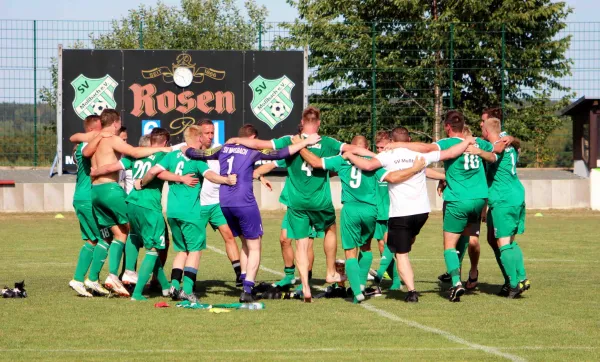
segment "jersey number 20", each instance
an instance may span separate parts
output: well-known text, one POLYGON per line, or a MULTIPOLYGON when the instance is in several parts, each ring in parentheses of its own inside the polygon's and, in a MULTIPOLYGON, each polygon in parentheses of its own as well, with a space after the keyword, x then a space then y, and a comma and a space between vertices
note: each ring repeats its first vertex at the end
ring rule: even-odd
POLYGON ((133 178, 136 179, 142 178, 149 170, 151 167, 151 163, 149 162, 144 162, 140 160, 138 160, 134 163, 134 167, 136 170, 136 172, 133 178))

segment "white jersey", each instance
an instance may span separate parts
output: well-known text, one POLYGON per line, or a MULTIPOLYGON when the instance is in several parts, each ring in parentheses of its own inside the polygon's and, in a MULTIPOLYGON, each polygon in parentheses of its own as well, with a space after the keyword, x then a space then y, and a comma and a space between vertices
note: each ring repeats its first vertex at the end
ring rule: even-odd
MULTIPOLYGON (((201 206, 205 206, 212 205, 220 203, 219 198, 219 193, 220 185, 212 182, 204 178, 200 193, 201 206)), ((218 160, 206 160, 207 163, 210 169, 218 175, 220 174, 220 164, 218 160)), ((188 145, 185 142, 172 146, 172 150, 179 150, 183 147, 188 145)))
POLYGON ((125 191, 128 195, 133 189, 134 185, 132 170, 120 170, 119 173, 119 183, 120 185, 125 191))
MULTIPOLYGON (((414 175, 409 179, 401 183, 388 183, 388 187, 390 202, 389 217, 399 217, 429 213, 431 210, 427 191, 425 170, 414 175)), ((381 183, 389 172, 411 168, 417 155, 424 157, 427 165, 439 161, 440 157, 440 151, 436 151, 422 154, 403 148, 398 148, 393 150, 380 153, 376 157, 387 171, 380 180, 381 183)))
MULTIPOLYGON (((219 193, 220 185, 212 182, 205 178, 204 177, 203 183, 201 188, 200 197, 201 206, 219 204, 219 193)), ((218 175, 220 172, 220 164, 218 160, 207 160, 207 163, 210 169, 218 175)))

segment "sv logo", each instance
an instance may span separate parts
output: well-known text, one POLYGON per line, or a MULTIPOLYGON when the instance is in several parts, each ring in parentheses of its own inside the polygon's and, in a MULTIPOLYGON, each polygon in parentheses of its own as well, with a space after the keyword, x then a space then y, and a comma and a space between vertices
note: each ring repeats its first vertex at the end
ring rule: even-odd
POLYGON ((84 93, 85 91, 85 89, 89 88, 89 85, 87 79, 85 82, 78 86, 77 91, 78 89, 79 93, 84 93))

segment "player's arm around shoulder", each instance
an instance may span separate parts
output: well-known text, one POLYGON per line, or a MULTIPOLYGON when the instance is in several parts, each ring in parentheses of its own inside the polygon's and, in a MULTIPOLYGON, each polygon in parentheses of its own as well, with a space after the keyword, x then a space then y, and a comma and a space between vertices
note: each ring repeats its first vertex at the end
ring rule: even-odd
POLYGON ((170 152, 172 148, 168 147, 134 147, 128 144, 119 137, 115 136, 110 138, 110 141, 114 150, 124 155, 130 156, 137 159, 147 157, 158 152, 170 152))
POLYGON ((467 148, 465 152, 469 154, 476 155, 480 157, 484 160, 489 163, 495 163, 498 159, 497 154, 493 152, 494 146, 489 142, 478 138, 475 140, 475 144, 471 145, 467 148))
POLYGON ((131 169, 132 161, 128 158, 124 158, 114 163, 101 166, 96 169, 92 169, 89 176, 96 177, 103 176, 109 174, 122 170, 131 169))
POLYGON ((204 150, 200 149, 197 149, 189 147, 185 147, 181 148, 181 152, 185 154, 186 157, 193 160, 214 160, 218 159, 221 150, 223 146, 219 146, 213 148, 204 150))
POLYGON ((381 155, 375 155, 376 157, 368 159, 350 152, 345 152, 342 156, 343 158, 348 160, 355 166, 360 169, 364 171, 373 171, 377 169, 381 168, 385 166, 379 157, 381 155))
POLYGON ((425 168, 427 164, 427 160, 423 156, 417 155, 415 158, 411 167, 407 169, 394 171, 385 173, 379 180, 394 184, 401 183, 411 178, 415 175, 420 172, 425 168))
POLYGON ((460 142, 460 143, 450 146, 449 147, 443 144, 440 144, 440 149, 439 153, 438 160, 434 161, 434 162, 454 159, 458 157, 463 154, 467 150, 469 146, 476 144, 476 139, 473 137, 468 137, 460 142))

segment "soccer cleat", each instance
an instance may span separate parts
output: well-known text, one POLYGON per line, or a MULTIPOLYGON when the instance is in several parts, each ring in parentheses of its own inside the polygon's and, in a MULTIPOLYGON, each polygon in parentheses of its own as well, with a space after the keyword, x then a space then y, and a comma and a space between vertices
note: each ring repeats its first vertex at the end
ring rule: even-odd
POLYGON ((447 283, 451 282, 452 279, 449 273, 445 273, 443 274, 438 276, 438 279, 440 282, 447 283))
POLYGON ((531 286, 531 282, 527 279, 525 279, 521 281, 522 286, 523 285, 522 289, 523 292, 529 290, 531 286))
POLYGON ((110 274, 109 274, 106 279, 104 284, 107 289, 111 290, 118 295, 124 297, 130 297, 130 293, 127 290, 123 285, 116 275, 110 274))
POLYGON ((380 278, 375 270, 370 270, 369 272, 369 276, 372 276, 373 279, 372 279, 375 283, 380 284, 382 280, 382 278, 380 278))
POLYGON ((250 293, 242 292, 240 296, 239 301, 241 303, 251 303, 255 302, 255 300, 252 294, 250 293))
POLYGON ((467 290, 471 290, 475 289, 478 285, 478 276, 479 274, 477 269, 477 275, 475 278, 471 278, 469 272, 469 276, 465 287, 466 287, 467 290))
POLYGON ((170 289, 163 289, 162 292, 162 296, 165 297, 169 297, 170 295, 170 289))
POLYGON ((198 303, 198 299, 197 296, 192 293, 188 295, 182 289, 179 293, 179 296, 181 300, 186 300, 193 304, 196 303, 198 303))
POLYGON ((71 280, 68 285, 80 295, 80 296, 85 297, 93 297, 92 294, 87 291, 83 282, 80 282, 75 280, 71 280))
POLYGON ((380 287, 378 286, 374 286, 376 287, 370 287, 365 289, 364 294, 365 296, 370 297, 377 297, 382 296, 382 292, 380 287))
POLYGON ((365 300, 365 296, 362 293, 355 296, 354 295, 353 302, 354 304, 358 304, 365 300))
POLYGON ((86 279, 84 283, 85 287, 88 289, 92 290, 92 292, 97 294, 101 296, 107 296, 111 293, 101 285, 98 281, 92 282, 91 280, 87 279, 86 279))
POLYGON ((504 284, 501 289, 496 295, 502 297, 507 297, 509 296, 510 286, 509 284, 504 284))
POLYGON ((123 275, 122 280, 122 284, 127 285, 133 285, 137 284, 138 280, 138 276, 136 272, 134 271, 126 270, 123 275))
POLYGON ((405 298, 405 302, 410 303, 417 303, 418 301, 418 295, 416 291, 414 290, 411 291, 410 290, 405 298))
POLYGON ((519 298, 524 291, 524 286, 522 282, 518 283, 517 287, 513 288, 511 287, 509 288, 508 299, 512 299, 519 298))
POLYGON ((180 293, 181 291, 172 286, 171 287, 169 290, 169 295, 173 301, 177 301, 181 300, 180 293))
POLYGON ((383 275, 382 279, 387 280, 392 280, 392 279, 386 270, 383 275))
POLYGON ((460 302, 460 297, 465 294, 465 290, 461 284, 457 284, 459 285, 453 287, 448 291, 450 291, 449 300, 452 302, 460 302))

